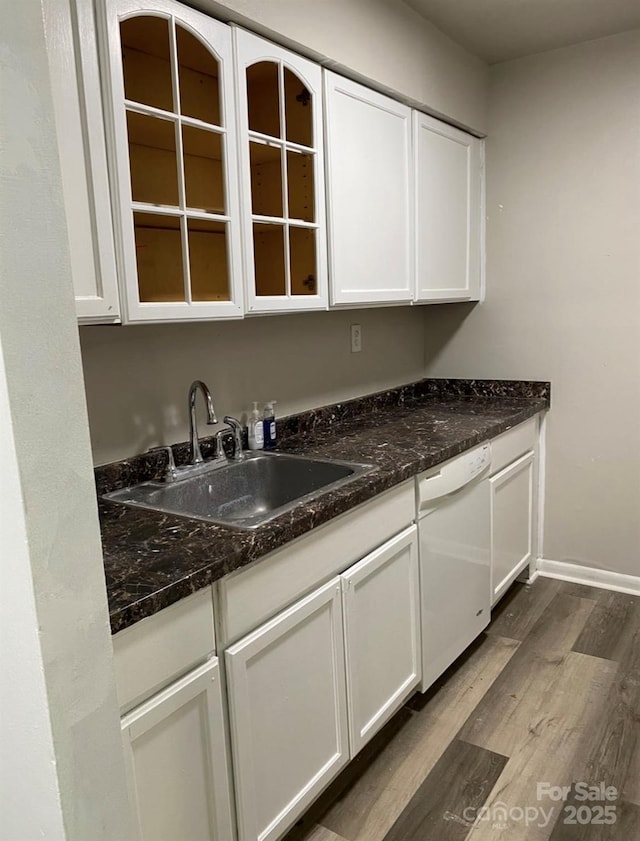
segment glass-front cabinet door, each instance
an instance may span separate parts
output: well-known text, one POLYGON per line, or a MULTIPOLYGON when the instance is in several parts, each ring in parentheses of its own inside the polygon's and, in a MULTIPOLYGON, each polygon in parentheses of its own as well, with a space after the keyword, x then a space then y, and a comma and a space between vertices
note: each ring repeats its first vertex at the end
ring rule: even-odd
POLYGON ((135 322, 241 317, 243 313, 237 173, 237 141, 234 102, 231 30, 225 25, 170 0, 114 0, 107 5, 110 73, 116 176, 117 214, 120 230, 120 265, 126 321, 135 322))
POLYGON ((308 309, 323 309, 327 307, 326 228, 325 220, 321 77, 320 67, 241 29, 235 28, 236 70, 244 245, 247 312, 271 312, 308 309))

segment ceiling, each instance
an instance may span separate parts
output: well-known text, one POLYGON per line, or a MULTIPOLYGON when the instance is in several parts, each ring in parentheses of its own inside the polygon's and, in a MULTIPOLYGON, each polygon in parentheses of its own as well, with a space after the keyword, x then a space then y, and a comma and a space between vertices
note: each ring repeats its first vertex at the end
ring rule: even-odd
POLYGON ((451 38, 479 57, 490 63, 494 63, 602 37, 640 27, 640 0, 403 0, 411 7, 451 38))

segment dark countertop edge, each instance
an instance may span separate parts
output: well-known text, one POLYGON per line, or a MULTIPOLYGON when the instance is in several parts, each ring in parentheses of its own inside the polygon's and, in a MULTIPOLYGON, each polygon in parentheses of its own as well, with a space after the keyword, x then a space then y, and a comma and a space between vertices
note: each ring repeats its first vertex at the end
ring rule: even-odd
MULTIPOLYGON (((377 496, 425 470, 442 463, 473 447, 489 440, 549 408, 549 399, 547 395, 539 397, 527 397, 521 411, 504 421, 492 422, 476 434, 468 436, 440 449, 437 454, 413 458, 410 464, 392 470, 381 468, 376 475, 377 481, 372 481, 373 474, 369 474, 369 480, 366 489, 362 488, 361 479, 342 489, 338 500, 331 499, 332 492, 323 495, 323 508, 318 511, 299 513, 295 520, 287 520, 280 528, 277 521, 272 521, 271 528, 275 530, 265 549, 257 549, 255 543, 240 553, 240 557, 228 558, 227 563, 205 562, 201 568, 186 576, 138 599, 125 607, 110 612, 111 629, 114 634, 198 591, 231 573, 248 565, 342 514, 354 510, 377 496), (158 605, 158 597, 162 595, 162 604, 158 605)), ((286 441, 281 450, 287 452, 286 441)))

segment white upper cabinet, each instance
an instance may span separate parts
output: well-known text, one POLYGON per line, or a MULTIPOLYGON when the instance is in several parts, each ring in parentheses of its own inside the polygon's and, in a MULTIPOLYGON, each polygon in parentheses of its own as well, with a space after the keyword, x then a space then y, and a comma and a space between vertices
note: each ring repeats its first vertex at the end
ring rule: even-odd
POLYGON ((411 110, 403 104, 325 70, 325 107, 327 154, 327 176, 331 303, 337 305, 375 304, 410 302, 414 296, 412 261, 411 140, 411 110))
POLYGON ((481 288, 482 198, 482 141, 429 116, 414 110, 415 224, 417 301, 479 301, 481 288))
POLYGON ((247 312, 270 312, 327 308, 327 287, 321 70, 319 66, 237 27, 234 31, 235 47, 243 223, 244 271, 246 279, 247 312))
POLYGON ((241 268, 231 28, 171 0, 110 0, 106 7, 113 149, 115 156, 115 216, 119 237, 123 319, 130 322, 193 320, 243 316, 241 268))
POLYGON ((47 48, 57 133, 72 276, 76 300, 76 310, 80 323, 112 323, 120 321, 120 314, 104 132, 101 103, 97 45, 92 2, 87 0, 51 0, 43 5, 46 30, 47 48))

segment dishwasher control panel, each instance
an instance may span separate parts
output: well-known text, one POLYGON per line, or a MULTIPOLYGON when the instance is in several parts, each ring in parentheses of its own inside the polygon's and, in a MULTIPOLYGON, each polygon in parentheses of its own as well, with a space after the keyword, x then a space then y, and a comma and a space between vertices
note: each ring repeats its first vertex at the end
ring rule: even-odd
POLYGON ((418 476, 417 487, 418 506, 419 510, 429 506, 433 501, 441 497, 455 492, 471 482, 490 467, 491 457, 490 443, 486 443, 449 461, 439 467, 435 467, 418 476))
POLYGON ((490 445, 486 444, 466 455, 466 466, 468 473, 468 480, 471 480, 481 473, 490 465, 491 457, 490 445))

